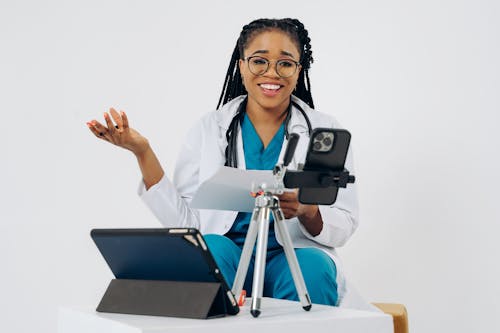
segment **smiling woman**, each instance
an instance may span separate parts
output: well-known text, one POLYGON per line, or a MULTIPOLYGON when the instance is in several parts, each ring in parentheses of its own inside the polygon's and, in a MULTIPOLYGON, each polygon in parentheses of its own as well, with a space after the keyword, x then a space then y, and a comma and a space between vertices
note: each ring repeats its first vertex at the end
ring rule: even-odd
MULTIPOLYGON (((193 227, 201 230, 218 265, 229 284, 233 284, 252 213, 197 210, 190 207, 191 200, 201 184, 210 177, 223 165, 235 168, 270 170, 283 159, 283 148, 287 143, 289 131, 296 133, 301 137, 293 160, 288 167, 295 168, 305 161, 308 139, 313 127, 341 128, 340 124, 332 117, 314 110, 308 71, 313 60, 308 32, 298 19, 258 19, 244 26, 237 41, 229 64, 217 109, 201 119, 189 133, 183 145, 172 182, 167 178, 147 139, 129 127, 126 114, 112 109, 104 115, 106 126, 93 119, 87 125, 98 138, 130 150, 136 155, 143 175, 140 196, 165 227, 193 227)), ((293 190, 278 196, 288 227, 303 276, 312 302, 332 305, 357 304, 348 298, 350 294, 335 249, 345 244, 357 227, 358 221, 356 186, 351 186, 339 193, 336 203, 330 206, 301 204, 293 190)), ((270 221, 264 282, 264 296, 285 299, 297 300, 298 296, 282 245, 282 235, 274 230, 274 221, 270 221)), ((254 264, 252 259, 244 286, 249 296, 252 291, 251 278, 254 264)), ((349 152, 345 166, 353 172, 352 157, 349 152)), ((367 307, 360 302, 358 307, 367 307)))
POLYGON ((239 60, 239 66, 244 85, 247 91, 249 99, 246 111, 250 118, 257 118, 256 114, 260 112, 264 112, 269 116, 273 115, 279 119, 283 115, 290 102, 290 97, 297 83, 298 75, 297 67, 300 53, 296 45, 292 41, 288 35, 277 30, 264 32, 253 38, 244 51, 247 57, 239 60), (276 66, 270 66, 271 62, 276 66))

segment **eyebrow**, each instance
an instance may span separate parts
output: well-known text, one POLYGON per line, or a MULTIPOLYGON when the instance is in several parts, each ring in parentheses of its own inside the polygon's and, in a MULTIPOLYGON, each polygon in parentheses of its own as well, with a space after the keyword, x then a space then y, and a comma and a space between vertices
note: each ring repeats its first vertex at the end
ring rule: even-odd
MULTIPOLYGON (((267 54, 270 52, 267 50, 257 50, 250 55, 252 56, 258 54, 267 54)), ((280 51, 281 55, 290 56, 288 57, 294 58, 294 56, 289 52, 282 50, 280 51)))

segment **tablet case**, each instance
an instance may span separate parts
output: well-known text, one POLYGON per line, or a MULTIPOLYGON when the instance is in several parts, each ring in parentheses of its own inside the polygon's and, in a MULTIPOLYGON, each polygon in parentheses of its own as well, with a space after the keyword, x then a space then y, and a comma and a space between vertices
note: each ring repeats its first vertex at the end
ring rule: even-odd
POLYGON ((198 229, 175 229, 94 229, 90 234, 117 279, 111 281, 97 308, 97 312, 103 312, 180 317, 205 319, 238 313, 239 309, 232 293, 215 263, 198 229))

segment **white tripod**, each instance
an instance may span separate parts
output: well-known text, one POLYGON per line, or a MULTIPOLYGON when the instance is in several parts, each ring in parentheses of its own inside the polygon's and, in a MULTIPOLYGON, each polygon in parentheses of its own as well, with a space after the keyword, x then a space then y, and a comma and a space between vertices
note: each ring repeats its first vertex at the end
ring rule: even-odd
POLYGON ((252 290, 252 295, 251 314, 255 317, 259 316, 261 312, 260 307, 261 300, 263 293, 265 268, 270 217, 271 212, 274 219, 275 226, 282 239, 284 252, 288 263, 297 292, 298 296, 303 308, 308 312, 311 308, 311 303, 288 230, 284 220, 284 216, 279 204, 279 199, 273 194, 282 194, 284 189, 283 178, 286 171, 286 167, 290 162, 299 138, 297 134, 291 133, 285 154, 283 166, 277 166, 274 171, 277 181, 274 187, 267 184, 262 184, 252 192, 256 193, 255 206, 252 215, 237 271, 233 285, 232 292, 238 298, 240 296, 251 258, 254 246, 257 240, 252 290))

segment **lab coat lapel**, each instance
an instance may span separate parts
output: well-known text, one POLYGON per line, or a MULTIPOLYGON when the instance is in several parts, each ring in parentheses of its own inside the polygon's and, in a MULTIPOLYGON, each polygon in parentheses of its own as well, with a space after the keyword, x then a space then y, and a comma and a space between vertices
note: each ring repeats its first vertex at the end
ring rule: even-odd
MULTIPOLYGON (((302 114, 297 108, 292 107, 291 111, 292 113, 288 126, 288 131, 290 134, 294 133, 298 134, 300 138, 291 162, 288 167, 290 170, 294 170, 298 169, 299 164, 304 163, 308 145, 309 137, 307 123, 302 114)), ((284 140, 279 159, 279 163, 283 163, 284 154, 289 140, 284 140)), ((307 108, 301 105, 307 113, 307 108)), ((296 102, 300 100, 295 99, 296 102)))
MULTIPOLYGON (((224 154, 227 144, 226 133, 241 103, 242 103, 246 96, 242 95, 232 100, 222 107, 220 111, 220 115, 218 119, 219 129, 221 132, 220 134, 222 150, 224 154)), ((239 127, 237 135, 237 160, 239 169, 246 169, 241 131, 241 127, 239 127)))

